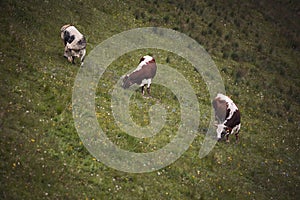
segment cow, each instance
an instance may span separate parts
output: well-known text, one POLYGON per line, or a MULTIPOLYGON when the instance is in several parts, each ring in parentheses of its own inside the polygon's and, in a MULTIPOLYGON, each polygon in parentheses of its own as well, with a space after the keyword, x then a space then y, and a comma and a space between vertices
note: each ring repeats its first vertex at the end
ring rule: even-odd
POLYGON ((83 63, 86 53, 86 47, 87 43, 85 37, 78 31, 76 27, 69 24, 62 26, 61 31, 61 38, 63 41, 65 47, 64 52, 64 58, 65 56, 68 60, 70 62, 74 64, 75 57, 80 57, 81 61, 81 65, 82 67, 83 63))
POLYGON ((225 135, 226 139, 226 142, 229 142, 229 135, 234 134, 235 134, 236 138, 236 144, 238 141, 238 135, 240 130, 241 124, 241 117, 240 112, 238 108, 234 102, 227 96, 219 93, 217 95, 212 102, 215 113, 215 117, 217 121, 216 128, 217 126, 217 138, 219 142, 225 135))
POLYGON ((155 60, 152 56, 146 55, 141 58, 137 67, 132 73, 128 74, 123 78, 123 82, 122 87, 125 89, 129 88, 130 86, 134 84, 138 84, 141 88, 142 95, 144 96, 145 93, 144 88, 145 84, 147 87, 147 92, 150 97, 151 93, 150 89, 151 85, 151 82, 154 77, 156 74, 157 67, 156 64, 155 60))

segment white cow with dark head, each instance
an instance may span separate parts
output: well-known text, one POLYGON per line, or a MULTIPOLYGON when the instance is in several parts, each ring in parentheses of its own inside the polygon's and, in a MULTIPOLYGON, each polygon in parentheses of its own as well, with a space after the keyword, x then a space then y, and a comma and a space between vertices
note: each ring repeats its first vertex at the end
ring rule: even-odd
POLYGON ((217 128, 217 136, 218 140, 219 140, 225 136, 226 137, 226 141, 229 142, 229 135, 231 134, 235 134, 236 138, 236 143, 238 140, 238 135, 240 130, 241 124, 241 119, 240 112, 235 104, 229 97, 222 94, 218 94, 215 98, 212 103, 215 111, 215 115, 216 119, 218 122, 218 124, 216 124, 217 128))
POLYGON ((86 40, 84 36, 76 29, 76 27, 69 24, 68 25, 64 25, 61 29, 61 38, 63 41, 65 47, 64 54, 64 58, 65 56, 68 60, 68 61, 73 63, 74 65, 74 61, 75 57, 80 57, 81 61, 81 65, 83 65, 84 58, 86 53, 86 40))
POLYGON ((152 80, 156 74, 157 67, 156 64, 155 60, 152 56, 146 55, 141 58, 138 66, 132 73, 128 74, 124 77, 122 86, 124 89, 128 88, 132 85, 134 84, 138 84, 142 89, 142 93, 144 96, 144 87, 146 84, 148 93, 150 96, 150 92, 151 82, 152 80))

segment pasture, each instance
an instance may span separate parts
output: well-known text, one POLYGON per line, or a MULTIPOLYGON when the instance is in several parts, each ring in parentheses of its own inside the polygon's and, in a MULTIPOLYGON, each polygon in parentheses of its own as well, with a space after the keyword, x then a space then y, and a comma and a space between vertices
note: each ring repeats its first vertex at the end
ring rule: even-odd
POLYGON ((68 1, 32 0, 28 1, 2 0, 0 6, 0 152, 1 159, 0 170, 0 199, 179 199, 300 199, 300 162, 299 158, 300 140, 300 74, 299 1, 277 1, 270 5, 267 1, 244 1, 231 1, 227 3, 220 1, 179 0, 174 2, 169 0, 119 1, 115 0, 107 1, 78 0, 68 1), (141 126, 148 125, 150 119, 148 113, 152 105, 158 102, 166 108, 166 123, 161 132, 153 137, 142 139, 133 137, 121 131, 115 122, 111 108, 111 90, 121 76, 138 65, 139 60, 143 55, 152 54, 157 63, 168 65, 182 74, 189 82, 196 93, 200 111, 198 132, 195 139, 184 154, 173 163, 159 170, 147 173, 127 173, 113 169, 105 165, 92 156, 83 144, 76 130, 72 113, 72 95, 75 78, 80 68, 79 59, 74 66, 63 57, 64 48, 60 36, 60 27, 68 23, 74 24, 87 38, 87 56, 97 45, 116 34, 135 28, 144 27, 162 27, 176 30, 189 36, 202 45, 211 56, 221 74, 227 94, 234 100, 241 112, 242 119, 239 144, 234 144, 234 134, 230 138, 230 143, 219 142, 206 157, 199 159, 198 154, 210 121, 211 107, 208 90, 201 76, 188 61, 177 55, 163 50, 151 49, 142 49, 122 55, 109 66, 97 84, 95 103, 95 112, 99 124, 113 143, 126 150, 142 153, 154 151, 163 147, 174 138, 180 121, 180 107, 177 97, 167 88, 154 83, 151 87, 152 98, 143 98, 138 90, 131 98, 130 113, 134 121, 141 126))

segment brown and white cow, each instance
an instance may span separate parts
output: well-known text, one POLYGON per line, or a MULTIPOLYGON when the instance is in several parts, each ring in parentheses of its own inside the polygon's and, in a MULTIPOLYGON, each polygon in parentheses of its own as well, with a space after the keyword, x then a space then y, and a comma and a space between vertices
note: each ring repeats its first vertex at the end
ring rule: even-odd
POLYGON ((81 61, 81 66, 83 65, 84 57, 85 59, 86 49, 86 40, 84 36, 78 31, 76 27, 69 24, 68 25, 64 25, 61 29, 61 38, 63 41, 65 47, 64 54, 64 58, 65 56, 68 60, 68 61, 73 63, 74 65, 74 61, 75 57, 80 57, 81 61))
POLYGON ((142 91, 142 95, 144 95, 144 86, 147 85, 147 91, 150 96, 150 92, 151 82, 152 80, 156 74, 157 67, 156 64, 155 60, 152 56, 146 55, 141 58, 138 66, 132 73, 128 74, 124 77, 122 86, 124 89, 129 88, 131 85, 136 84, 137 84, 142 88, 141 93, 142 91))
POLYGON ((217 128, 217 136, 218 140, 219 140, 225 136, 226 138, 226 142, 229 142, 229 135, 231 134, 235 134, 236 138, 236 142, 238 142, 238 135, 240 130, 241 124, 241 119, 240 112, 238 108, 234 102, 227 96, 222 94, 218 94, 215 98, 212 103, 214 108, 216 120, 218 121, 218 124, 216 124, 217 128))

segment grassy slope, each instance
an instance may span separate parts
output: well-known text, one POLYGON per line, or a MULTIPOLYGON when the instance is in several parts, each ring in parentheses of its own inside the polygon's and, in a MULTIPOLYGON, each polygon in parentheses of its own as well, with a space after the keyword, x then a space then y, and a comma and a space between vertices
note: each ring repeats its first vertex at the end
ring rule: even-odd
MULTIPOLYGON (((202 199, 231 198, 244 199, 295 199, 299 198, 299 127, 300 116, 299 41, 299 17, 297 13, 300 5, 294 2, 286 3, 277 1, 272 4, 265 2, 233 3, 186 1, 180 0, 175 3, 168 1, 159 2, 148 0, 135 2, 101 1, 1 1, 0 10, 1 14, 0 35, 1 44, 0 55, 1 96, 0 100, 1 160, 1 199, 67 199, 202 199), (241 137, 241 141, 239 145, 218 143, 210 154, 202 160, 197 157, 203 135, 199 135, 187 152, 178 160, 170 166, 155 172, 144 174, 130 174, 113 170, 98 162, 91 156, 82 144, 74 127, 71 104, 72 87, 79 67, 70 65, 62 56, 63 47, 59 37, 59 28, 66 23, 73 23, 88 37, 88 52, 105 39, 117 33, 137 27, 158 26, 176 29, 194 38, 210 52, 220 71, 226 86, 227 93, 236 101, 242 112, 243 121, 241 137)), ((104 104, 104 111, 97 109, 100 123, 111 131, 110 137, 124 148, 146 151, 162 146, 168 141, 164 135, 150 141, 144 146, 133 140, 126 142, 127 137, 116 128, 112 119, 107 116, 109 112, 109 104, 104 104), (121 139, 114 139, 114 133, 119 134, 121 139)), ((175 56, 162 51, 159 55, 159 60, 172 66, 182 66, 182 72, 199 92, 198 97, 204 113, 210 108, 205 87, 194 73, 189 65, 175 56)), ((153 94, 164 103, 176 107, 176 101, 167 101, 170 94, 168 90, 158 91, 158 86, 153 85, 153 94)), ((108 88, 98 87, 99 104, 110 98, 106 93, 115 80, 103 79, 101 83, 108 83, 108 88)), ((126 58, 122 57, 107 71, 107 77, 121 74, 131 66, 116 72, 114 67, 124 66, 126 58)), ((136 65, 136 56, 142 55, 144 51, 130 53, 131 65, 136 65)), ((203 118, 198 132, 203 133, 207 125, 207 119, 203 118)), ((147 102, 136 95, 137 102, 147 108, 147 102)), ((138 122, 140 116, 138 111, 132 114, 138 122)), ((176 114, 169 119, 176 120, 176 114)), ((143 120, 147 121, 147 115, 143 120)))

